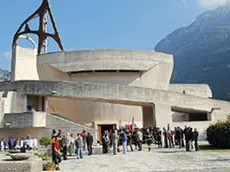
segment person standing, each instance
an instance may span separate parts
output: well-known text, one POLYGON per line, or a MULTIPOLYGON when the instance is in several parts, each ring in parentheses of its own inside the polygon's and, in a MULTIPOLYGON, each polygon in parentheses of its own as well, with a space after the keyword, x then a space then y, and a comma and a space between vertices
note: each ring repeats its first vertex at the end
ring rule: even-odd
POLYGON ((93 137, 90 133, 89 131, 88 134, 86 138, 87 147, 88 151, 88 155, 92 155, 92 147, 93 141, 93 137))
POLYGON ((136 127, 133 133, 133 137, 135 148, 135 150, 137 150, 138 144, 138 139, 137 130, 136 127))
POLYGON ((33 146, 34 150, 37 150, 38 146, 38 143, 37 138, 34 137, 33 140, 33 146))
POLYGON ((71 133, 70 136, 70 144, 68 148, 68 151, 71 157, 75 152, 75 150, 74 146, 75 148, 75 143, 74 134, 71 133))
POLYGON ((186 151, 189 151, 189 133, 188 135, 189 131, 189 127, 185 126, 184 130, 185 142, 186 151))
POLYGON ((117 153, 117 149, 118 143, 119 138, 118 131, 115 129, 112 136, 112 140, 113 150, 114 155, 118 154, 117 153))
POLYGON ((82 133, 83 145, 83 150, 86 151, 86 141, 87 133, 84 129, 82 133))
POLYGON ((184 147, 185 147, 184 142, 184 132, 182 128, 180 128, 180 133, 181 137, 180 135, 181 141, 181 146, 184 147))
POLYGON ((174 130, 174 139, 175 145, 180 147, 181 143, 180 145, 180 132, 179 127, 175 127, 174 130))
POLYGON ((0 150, 1 151, 5 150, 6 152, 6 142, 4 138, 0 141, 1 144, 0 145, 1 149, 0 150))
POLYGON ((139 130, 141 129, 138 129, 137 134, 137 139, 138 147, 138 151, 142 151, 142 147, 143 137, 143 133, 139 130))
POLYGON ((158 148, 162 148, 162 133, 160 129, 161 128, 157 128, 157 138, 158 148))
POLYGON ((56 130, 52 130, 51 138, 55 137, 57 133, 56 134, 56 130))
POLYGON ((59 167, 60 162, 61 164, 61 154, 60 149, 59 138, 56 136, 54 136, 53 138, 53 142, 52 149, 53 147, 52 156, 53 162, 54 162, 56 166, 55 165, 56 170, 57 170, 61 169, 59 167))
POLYGON ((130 132, 127 128, 126 132, 127 136, 127 147, 130 146, 131 151, 133 151, 132 142, 132 137, 131 130, 130 132))
POLYGON ((84 142, 83 144, 83 138, 82 138, 80 133, 77 134, 77 140, 76 138, 75 144, 77 148, 77 159, 80 159, 78 158, 83 159, 83 146, 84 142))
POLYGON ((103 139, 102 137, 103 147, 103 153, 108 153, 108 150, 110 143, 108 132, 109 131, 105 131, 104 134, 103 139))
POLYGON ((170 148, 174 147, 173 138, 173 133, 170 129, 169 127, 167 133, 168 137, 169 145, 170 148))
MULTIPOLYGON (((58 132, 57 136, 59 137, 57 138, 62 138, 62 132, 59 128, 58 132)), ((54 133, 54 130, 53 131, 54 133)), ((55 132, 56 134, 56 131, 55 132)))
POLYGON ((163 130, 164 142, 164 147, 167 148, 168 148, 168 134, 164 126, 163 130))
POLYGON ((149 129, 147 129, 146 132, 145 139, 146 137, 148 147, 148 151, 151 151, 152 137, 149 129))
POLYGON ((126 154, 127 152, 127 133, 126 135, 125 131, 122 130, 121 133, 122 141, 123 153, 126 154))
POLYGON ((193 151, 193 146, 194 136, 193 129, 191 128, 189 128, 188 135, 189 146, 189 150, 190 152, 193 151))
POLYGON ((194 130, 194 137, 195 147, 195 151, 199 151, 198 139, 199 135, 199 134, 196 128, 194 130))
MULTIPOLYGON (((25 146, 24 140, 25 141, 23 136, 20 140, 20 148, 26 147, 25 146)), ((53 138, 52 137, 52 139, 53 139, 53 138)))
POLYGON ((19 137, 16 141, 16 144, 15 149, 20 149, 21 148, 20 145, 20 141, 19 137))
POLYGON ((3 147, 4 147, 3 143, 3 139, 0 139, 0 151, 3 151, 3 147))
POLYGON ((67 135, 65 134, 64 133, 62 141, 63 147, 63 160, 67 160, 67 154, 69 143, 68 133, 67 135))

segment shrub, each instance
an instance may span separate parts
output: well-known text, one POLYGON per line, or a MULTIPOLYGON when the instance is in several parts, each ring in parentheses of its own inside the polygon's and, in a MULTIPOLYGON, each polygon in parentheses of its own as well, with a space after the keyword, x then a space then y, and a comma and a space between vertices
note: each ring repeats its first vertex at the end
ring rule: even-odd
POLYGON ((51 162, 47 162, 49 163, 44 163, 43 166, 43 171, 54 171, 55 169, 55 164, 51 162))
POLYGON ((225 149, 229 149, 230 147, 230 117, 228 117, 226 121, 219 121, 214 124, 210 125, 207 129, 206 134, 207 132, 207 139, 209 143, 210 144, 216 148, 225 149))
POLYGON ((47 137, 44 137, 39 140, 41 146, 42 145, 47 147, 49 145, 53 144, 53 140, 47 137))

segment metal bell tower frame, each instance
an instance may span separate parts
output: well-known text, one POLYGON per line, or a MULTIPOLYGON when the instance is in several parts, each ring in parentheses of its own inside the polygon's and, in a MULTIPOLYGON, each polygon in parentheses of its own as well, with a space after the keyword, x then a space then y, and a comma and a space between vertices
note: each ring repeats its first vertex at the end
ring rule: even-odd
POLYGON ((47 51, 47 38, 49 37, 55 40, 61 50, 64 51, 64 49, 58 30, 52 13, 50 5, 49 0, 43 0, 43 1, 40 7, 30 16, 21 24, 14 36, 12 45, 13 49, 17 44, 17 42, 21 35, 34 34, 38 36, 38 55, 42 53, 42 49, 45 54, 47 51), (39 18, 39 26, 38 30, 32 30, 29 25, 29 22, 35 18, 39 18), (48 33, 47 29, 48 17, 49 16, 52 26, 54 30, 54 33, 48 33))

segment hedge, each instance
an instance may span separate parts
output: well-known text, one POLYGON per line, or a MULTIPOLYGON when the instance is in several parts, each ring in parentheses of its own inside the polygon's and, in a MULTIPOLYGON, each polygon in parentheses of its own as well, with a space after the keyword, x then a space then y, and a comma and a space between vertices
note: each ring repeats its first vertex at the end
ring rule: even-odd
POLYGON ((210 125, 207 129, 206 131, 207 133, 207 139, 209 143, 210 144, 214 147, 220 149, 229 149, 230 147, 230 117, 228 117, 226 121, 219 121, 214 124, 210 125))

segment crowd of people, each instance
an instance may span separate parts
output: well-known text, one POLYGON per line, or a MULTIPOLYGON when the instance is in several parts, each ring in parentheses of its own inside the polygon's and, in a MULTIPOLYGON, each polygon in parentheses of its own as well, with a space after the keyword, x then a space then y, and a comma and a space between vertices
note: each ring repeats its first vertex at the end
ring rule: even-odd
POLYGON ((103 153, 108 153, 109 149, 113 149, 113 152, 115 156, 119 151, 120 153, 120 148, 121 146, 124 154, 127 152, 127 148, 130 147, 130 151, 134 151, 133 146, 134 145, 135 146, 135 150, 142 151, 142 144, 146 143, 148 146, 148 151, 151 151, 151 145, 153 144, 157 144, 159 148, 165 147, 163 148, 174 148, 172 147, 177 146, 180 148, 185 147, 186 151, 198 151, 199 149, 198 142, 198 138, 199 134, 197 130, 190 127, 185 126, 185 128, 183 129, 179 127, 174 128, 172 131, 168 125, 168 128, 163 128, 163 132, 158 128, 150 129, 152 128, 142 129, 136 128, 132 130, 130 129, 113 130, 109 131, 105 131, 102 139, 103 153))
POLYGON ((12 137, 7 140, 4 138, 0 139, 0 151, 14 150, 19 149, 30 150, 34 150, 38 148, 38 143, 37 138, 33 138, 29 135, 25 138, 14 138, 12 137))
MULTIPOLYGON (((129 151, 142 151, 142 145, 146 143, 148 147, 148 151, 151 151, 152 144, 156 144, 160 148, 172 148, 176 146, 179 148, 185 147, 186 151, 199 151, 198 138, 199 134, 197 130, 190 127, 186 127, 183 129, 179 127, 174 128, 172 131, 168 125, 166 130, 164 127, 162 131, 158 128, 153 128, 141 129, 137 128, 129 129, 119 129, 121 130, 114 129, 109 131, 105 130, 102 137, 102 141, 98 141, 96 142, 102 145, 102 152, 105 154, 111 152, 115 155, 122 150, 125 155, 129 151)), ((59 170, 59 165, 62 160, 67 160, 67 156, 76 156, 77 154, 77 159, 83 159, 83 153, 87 152, 89 156, 93 154, 92 144, 93 146, 93 136, 88 132, 84 130, 76 135, 68 133, 63 133, 59 129, 57 133, 56 130, 53 130, 51 137, 53 139, 52 150, 52 160, 56 165, 56 169, 59 170)), ((4 138, 0 140, 0 150, 5 151, 15 149, 26 149, 28 150, 37 149, 38 145, 37 138, 32 138, 29 134, 25 139, 23 138, 20 139, 10 138, 8 140, 4 139, 4 138)))
POLYGON ((67 133, 63 135, 60 129, 57 134, 56 130, 53 130, 51 137, 53 139, 52 152, 52 159, 53 161, 56 165, 56 170, 59 170, 59 164, 60 164, 62 159, 61 156, 63 156, 63 160, 67 160, 67 155, 71 156, 76 154, 77 155, 77 159, 83 159, 83 153, 87 148, 88 155, 92 155, 93 151, 92 153, 93 136, 90 133, 83 130, 83 132, 77 134, 76 138, 74 138, 74 134, 67 133))
POLYGON ((177 127, 173 130, 175 131, 170 130, 169 126, 168 129, 163 128, 164 146, 166 148, 170 147, 170 148, 175 146, 179 146, 179 148, 185 147, 186 151, 191 151, 196 150, 194 151, 199 151, 198 140, 199 134, 196 128, 194 129, 190 127, 185 126, 185 128, 183 129, 179 127, 177 127))

